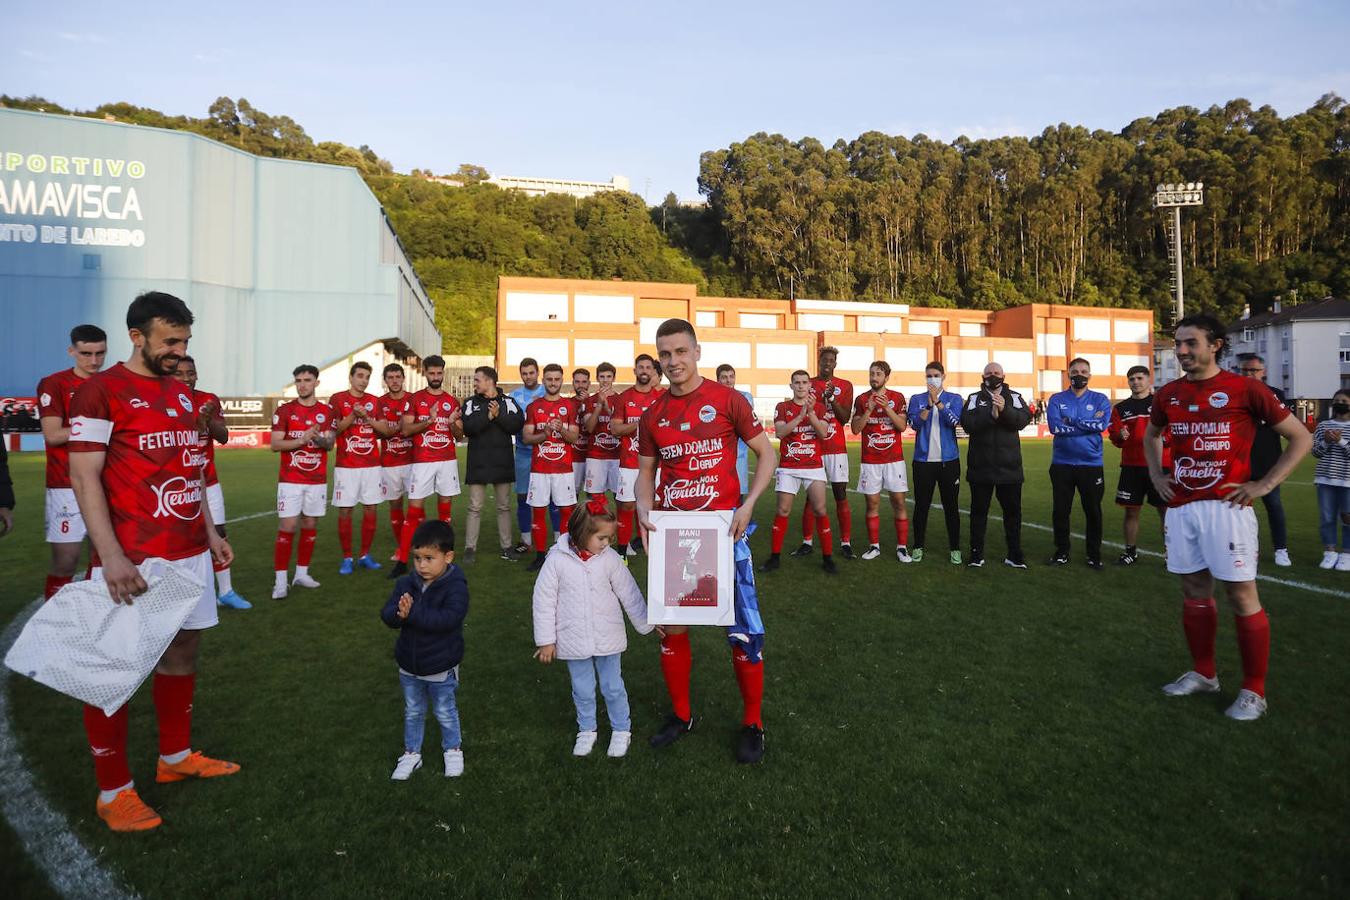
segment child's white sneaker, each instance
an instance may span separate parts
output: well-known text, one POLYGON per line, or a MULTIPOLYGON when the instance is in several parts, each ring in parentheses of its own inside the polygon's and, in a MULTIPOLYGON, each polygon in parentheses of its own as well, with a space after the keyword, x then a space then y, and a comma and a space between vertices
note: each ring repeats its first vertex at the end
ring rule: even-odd
POLYGON ((1344 552, 1344 551, 1339 554, 1337 561, 1334 566, 1334 570, 1339 571, 1350 571, 1350 552, 1344 552))
POLYGON ((463 774, 465 766, 463 753, 462 749, 458 748, 444 751, 444 771, 445 777, 458 777, 463 774))
POLYGON ((628 751, 631 741, 631 731, 613 731, 607 753, 609 757, 616 758, 624 757, 628 751))
POLYGON ((1319 564, 1319 568, 1324 569, 1331 569, 1335 566, 1339 556, 1338 552, 1334 550, 1325 550, 1322 559, 1319 564))
POLYGON ((597 740, 597 732, 594 730, 578 732, 572 753, 574 756, 583 757, 590 754, 597 740))
POLYGON ((408 780, 413 772, 422 766, 422 758, 420 753, 412 752, 405 752, 399 759, 390 780, 403 781, 408 780))

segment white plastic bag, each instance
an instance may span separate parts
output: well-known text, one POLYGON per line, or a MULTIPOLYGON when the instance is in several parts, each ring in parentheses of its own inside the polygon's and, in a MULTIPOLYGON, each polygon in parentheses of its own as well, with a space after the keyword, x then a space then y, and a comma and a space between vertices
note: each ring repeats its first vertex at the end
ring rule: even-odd
POLYGON ((202 595, 204 585, 161 560, 151 560, 138 567, 149 588, 130 605, 114 603, 103 581, 81 581, 66 585, 32 616, 4 659, 5 665, 14 671, 104 711, 108 716, 127 703, 151 672, 202 595))

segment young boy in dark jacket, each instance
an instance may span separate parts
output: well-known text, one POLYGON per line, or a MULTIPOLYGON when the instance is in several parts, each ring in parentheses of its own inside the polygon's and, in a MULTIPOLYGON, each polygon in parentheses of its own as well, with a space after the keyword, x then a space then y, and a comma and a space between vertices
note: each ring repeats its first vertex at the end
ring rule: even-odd
POLYGON ((454 530, 449 523, 433 519, 418 526, 412 538, 410 563, 414 571, 400 577, 380 615, 389 627, 401 629, 393 652, 398 663, 405 704, 405 749, 392 775, 393 780, 406 780, 422 765, 421 750, 428 705, 441 726, 445 777, 458 777, 464 770, 459 717, 455 697, 458 681, 458 668, 464 649, 462 629, 469 602, 467 582, 461 569, 453 565, 454 530))

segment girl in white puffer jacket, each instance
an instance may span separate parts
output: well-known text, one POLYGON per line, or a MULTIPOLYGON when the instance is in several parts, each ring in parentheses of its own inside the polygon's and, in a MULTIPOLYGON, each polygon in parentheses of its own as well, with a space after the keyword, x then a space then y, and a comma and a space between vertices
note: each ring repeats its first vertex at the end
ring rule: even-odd
POLYGON ((631 724, 627 694, 621 675, 620 657, 628 642, 623 618, 625 611, 640 635, 654 631, 647 621, 645 600, 623 559, 610 546, 615 538, 617 519, 603 496, 598 496, 575 508, 565 531, 548 554, 536 580, 533 596, 533 624, 537 659, 546 664, 556 658, 567 661, 579 729, 572 754, 588 756, 597 740, 596 688, 597 676, 613 732, 607 755, 611 757, 624 757, 631 741, 631 724))

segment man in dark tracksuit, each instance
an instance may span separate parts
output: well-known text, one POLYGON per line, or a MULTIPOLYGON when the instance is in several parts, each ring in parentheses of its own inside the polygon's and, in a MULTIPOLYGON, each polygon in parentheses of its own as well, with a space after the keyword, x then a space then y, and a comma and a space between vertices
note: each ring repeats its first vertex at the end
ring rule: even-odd
POLYGON ((490 366, 479 366, 474 373, 475 394, 466 400, 463 407, 463 426, 468 445, 465 481, 468 487, 469 502, 463 563, 474 563, 487 485, 491 485, 494 492, 501 558, 513 562, 519 555, 513 547, 510 514, 511 486, 515 480, 513 437, 521 432, 524 420, 523 412, 515 400, 497 388, 497 371, 490 366))
MULTIPOLYGON (((1291 566, 1292 562, 1289 555, 1286 518, 1280 493, 1280 486, 1276 487, 1261 498, 1267 513, 1271 534, 1275 565, 1283 567, 1291 566)), ((1251 450, 1251 480, 1259 480, 1265 476, 1284 450, 1281 441, 1275 430, 1268 425, 1262 424, 1257 427, 1251 450)), ((1266 382, 1266 366, 1262 356, 1255 354, 1244 354, 1239 359, 1239 371, 1243 376, 1266 382)), ((1287 399, 1281 389, 1267 385, 1282 406, 1288 407, 1287 399)))
POLYGON ((1071 388, 1051 396, 1047 404, 1047 419, 1053 442, 1050 476, 1053 492, 1053 525, 1055 550, 1050 565, 1063 565, 1069 562, 1070 517, 1074 491, 1079 494, 1086 521, 1086 547, 1087 565, 1094 570, 1101 570, 1102 518, 1102 501, 1105 489, 1102 449, 1102 434, 1109 426, 1111 419, 1111 402, 1104 394, 1088 390, 1090 367, 1086 359, 1076 358, 1070 362, 1068 372, 1071 388))
POLYGON ((1021 394, 1006 387, 1002 365, 991 363, 983 371, 983 387, 968 397, 962 410, 961 425, 970 437, 967 458, 967 479, 971 489, 971 567, 982 567, 984 563, 984 542, 991 499, 996 493, 1002 512, 1007 550, 1005 564, 1020 569, 1026 568, 1020 541, 1021 517, 1021 491, 1024 478, 1020 449, 1020 431, 1030 423, 1030 412, 1021 394))

